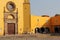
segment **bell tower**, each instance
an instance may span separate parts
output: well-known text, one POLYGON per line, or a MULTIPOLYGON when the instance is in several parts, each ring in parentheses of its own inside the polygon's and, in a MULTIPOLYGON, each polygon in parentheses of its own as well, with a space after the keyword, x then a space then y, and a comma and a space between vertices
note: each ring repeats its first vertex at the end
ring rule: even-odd
POLYGON ((31 25, 30 21, 31 23, 30 19, 31 21, 30 16, 30 4, 29 0, 24 0, 23 6, 23 10, 24 22, 24 32, 26 33, 30 32, 30 27, 31 29, 30 23, 31 25))

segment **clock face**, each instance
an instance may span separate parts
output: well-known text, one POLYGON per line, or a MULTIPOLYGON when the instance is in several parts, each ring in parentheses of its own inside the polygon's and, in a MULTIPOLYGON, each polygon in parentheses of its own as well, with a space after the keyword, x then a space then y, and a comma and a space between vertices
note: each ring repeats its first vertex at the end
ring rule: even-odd
POLYGON ((7 9, 10 11, 14 11, 15 9, 15 4, 12 2, 8 2, 7 5, 7 9))

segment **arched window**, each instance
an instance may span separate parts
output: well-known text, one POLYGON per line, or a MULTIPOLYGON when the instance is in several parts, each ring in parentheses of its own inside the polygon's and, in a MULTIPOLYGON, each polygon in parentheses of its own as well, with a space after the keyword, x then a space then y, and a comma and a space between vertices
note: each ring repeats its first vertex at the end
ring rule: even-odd
POLYGON ((6 19, 15 19, 15 17, 11 14, 7 16, 9 17, 6 19))

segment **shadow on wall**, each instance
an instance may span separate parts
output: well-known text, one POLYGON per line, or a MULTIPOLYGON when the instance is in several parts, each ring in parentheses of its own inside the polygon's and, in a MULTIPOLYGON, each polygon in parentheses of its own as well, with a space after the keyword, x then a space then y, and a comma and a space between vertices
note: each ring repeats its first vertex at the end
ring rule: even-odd
MULTIPOLYGON (((47 22, 44 23, 41 28, 37 27, 36 29, 35 27, 35 33, 41 33, 46 34, 44 33, 48 34, 46 33, 51 33, 52 29, 51 31, 51 21, 50 23, 51 19, 51 17, 48 21, 47 19, 47 22)), ((41 17, 48 17, 50 16, 44 15, 41 17)))
POLYGON ((60 14, 56 14, 53 18, 52 16, 51 22, 52 24, 52 28, 54 32, 50 35, 53 36, 60 36, 60 14))
MULTIPOLYGON (((37 27, 39 28, 35 28, 35 33, 39 33, 48 34, 48 33, 52 36, 59 36, 60 34, 60 15, 55 15, 55 16, 50 18, 47 22, 45 22, 41 28, 37 27)), ((49 17, 47 16, 43 15, 45 16, 41 16, 44 17, 49 17)))

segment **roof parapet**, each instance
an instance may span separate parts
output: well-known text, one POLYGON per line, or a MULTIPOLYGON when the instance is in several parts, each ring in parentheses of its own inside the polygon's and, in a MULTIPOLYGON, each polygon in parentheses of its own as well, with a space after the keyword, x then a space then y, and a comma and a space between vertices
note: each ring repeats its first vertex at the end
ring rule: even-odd
POLYGON ((50 17, 47 15, 42 15, 42 17, 50 17))

